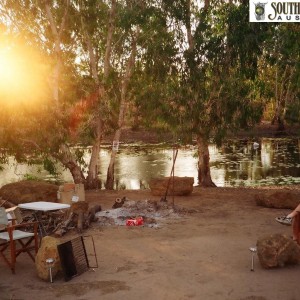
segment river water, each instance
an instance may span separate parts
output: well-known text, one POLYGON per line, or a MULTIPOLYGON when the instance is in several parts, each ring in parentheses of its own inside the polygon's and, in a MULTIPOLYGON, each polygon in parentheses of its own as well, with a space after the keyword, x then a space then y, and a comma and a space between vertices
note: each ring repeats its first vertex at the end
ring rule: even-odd
MULTIPOLYGON (((211 173, 212 179, 218 187, 233 186, 250 186, 287 185, 300 183, 300 139, 277 139, 263 138, 255 141, 255 146, 253 140, 230 140, 219 148, 214 144, 209 144, 211 173)), ((171 172, 175 150, 165 145, 146 145, 120 144, 115 167, 116 189, 141 189, 148 188, 150 179, 163 176, 169 176, 171 172)), ((16 164, 12 156, 7 165, 2 165, 3 169, 0 173, 0 187, 5 184, 27 178, 54 179, 39 165, 16 164)), ((197 162, 195 146, 186 146, 179 149, 175 165, 175 176, 187 176, 194 177, 194 185, 197 185, 197 162)), ((107 168, 109 163, 111 149, 105 147, 99 152, 100 171, 99 178, 105 182, 107 168)), ((72 181, 72 177, 68 171, 58 167, 59 175, 57 179, 61 181, 72 181)), ((85 161, 89 160, 90 152, 87 147, 84 157, 85 161)))

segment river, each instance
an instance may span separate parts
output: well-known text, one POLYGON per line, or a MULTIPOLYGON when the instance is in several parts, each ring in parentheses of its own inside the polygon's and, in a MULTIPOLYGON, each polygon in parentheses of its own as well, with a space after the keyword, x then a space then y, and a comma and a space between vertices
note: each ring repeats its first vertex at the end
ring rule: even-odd
MULTIPOLYGON (((296 139, 278 139, 263 138, 255 141, 251 140, 230 140, 219 148, 214 144, 209 144, 211 173, 212 179, 218 187, 233 186, 253 186, 286 185, 300 183, 300 141, 296 139)), ((161 144, 157 145, 121 144, 119 149, 115 166, 116 189, 141 189, 148 188, 150 179, 156 177, 169 176, 172 168, 174 149, 161 144)), ((12 156, 7 164, 2 166, 0 181, 0 187, 8 183, 17 181, 27 178, 37 178, 49 180, 72 181, 72 177, 68 171, 58 166, 59 176, 55 178, 44 171, 41 165, 35 165, 17 164, 12 156)), ((179 147, 178 155, 175 164, 175 176, 187 176, 194 177, 194 185, 197 185, 197 168, 196 147, 192 146, 179 147)), ((103 147, 99 154, 100 172, 99 177, 104 183, 111 152, 108 147, 103 147)), ((85 149, 84 159, 88 162, 90 154, 90 148, 85 149)))

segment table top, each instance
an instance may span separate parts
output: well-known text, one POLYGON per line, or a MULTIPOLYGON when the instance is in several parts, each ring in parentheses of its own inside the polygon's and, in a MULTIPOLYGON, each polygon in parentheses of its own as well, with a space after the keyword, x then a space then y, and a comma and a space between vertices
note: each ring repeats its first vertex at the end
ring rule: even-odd
POLYGON ((69 204, 57 203, 53 202, 37 201, 39 202, 35 202, 19 204, 18 207, 25 209, 39 211, 51 211, 55 210, 66 209, 70 207, 70 205, 69 204))

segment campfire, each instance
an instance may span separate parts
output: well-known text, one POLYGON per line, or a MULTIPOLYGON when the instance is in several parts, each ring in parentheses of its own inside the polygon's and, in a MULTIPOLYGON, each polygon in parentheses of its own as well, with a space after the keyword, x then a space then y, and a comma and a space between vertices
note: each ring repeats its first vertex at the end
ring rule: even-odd
POLYGON ((169 205, 167 202, 146 200, 140 200, 136 201, 127 199, 125 197, 121 199, 117 198, 112 209, 101 211, 96 213, 97 221, 99 225, 107 226, 114 225, 122 226, 129 225, 136 225, 134 224, 128 224, 128 220, 138 220, 142 217, 143 223, 138 225, 143 225, 146 227, 155 228, 159 228, 166 218, 179 218, 186 210, 178 208, 179 207, 169 205))

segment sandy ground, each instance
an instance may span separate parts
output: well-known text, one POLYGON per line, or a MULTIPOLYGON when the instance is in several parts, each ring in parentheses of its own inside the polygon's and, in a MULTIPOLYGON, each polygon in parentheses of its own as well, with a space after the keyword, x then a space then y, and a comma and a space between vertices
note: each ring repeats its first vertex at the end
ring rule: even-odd
MULTIPOLYGON (((56 277, 53 283, 42 281, 37 277, 34 264, 23 254, 17 259, 17 267, 15 276, 0 260, 0 299, 44 299, 78 299, 82 300, 97 299, 150 299, 167 300, 171 299, 256 300, 293 300, 300 299, 300 288, 299 283, 300 265, 268 270, 262 268, 256 256, 255 259, 255 271, 251 273, 251 254, 248 247, 255 246, 257 239, 265 234, 280 233, 291 235, 291 227, 281 225, 275 221, 275 217, 286 214, 288 210, 270 209, 256 206, 253 194, 265 191, 261 189, 233 188, 195 188, 191 197, 174 197, 175 205, 196 211, 184 215, 179 218, 166 218, 159 229, 143 227, 109 226, 101 226, 96 223, 83 234, 94 236, 99 267, 88 271, 67 282, 60 276, 56 277)), ((116 198, 125 196, 131 200, 160 199, 151 195, 149 190, 141 191, 90 191, 86 193, 86 199, 92 205, 98 203, 105 209, 110 209, 116 198)), ((71 237, 71 232, 64 236, 66 240, 71 237)), ((172 197, 167 198, 172 202, 172 197)))

